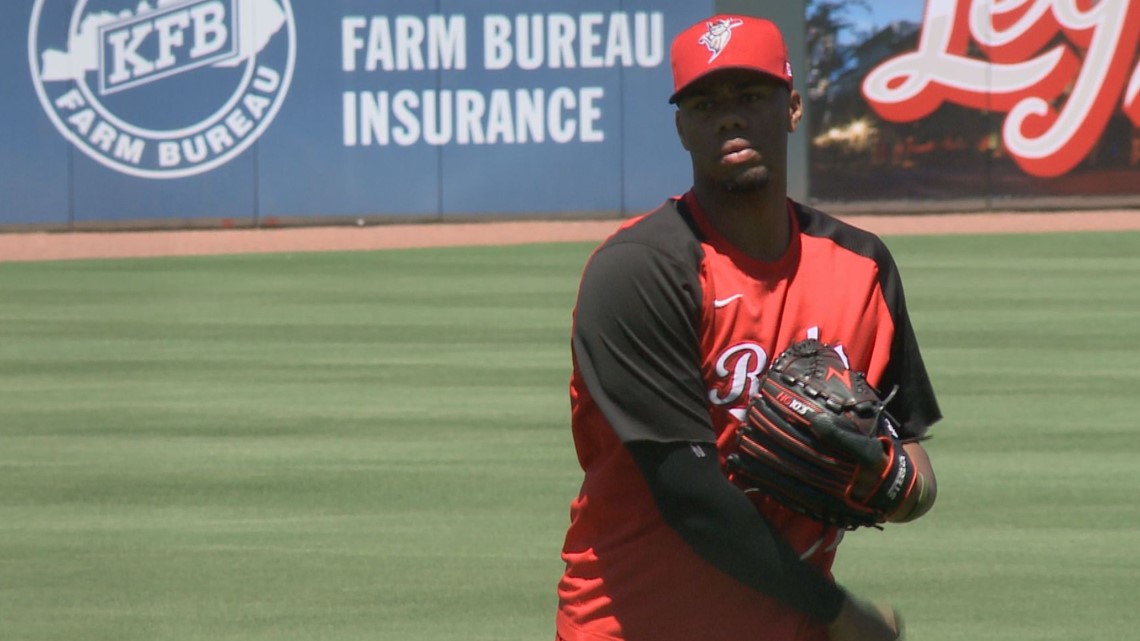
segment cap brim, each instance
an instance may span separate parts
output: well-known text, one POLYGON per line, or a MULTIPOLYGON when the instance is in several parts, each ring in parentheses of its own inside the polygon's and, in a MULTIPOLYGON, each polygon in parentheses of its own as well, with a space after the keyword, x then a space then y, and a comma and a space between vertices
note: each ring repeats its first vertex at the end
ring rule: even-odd
POLYGON ((791 89, 793 84, 785 78, 775 75, 766 71, 743 65, 738 65, 734 66, 730 65, 711 69, 691 79, 680 89, 670 96, 669 100, 669 104, 676 104, 681 98, 694 84, 703 79, 720 71, 743 70, 753 72, 758 75, 770 78, 786 86, 791 89))

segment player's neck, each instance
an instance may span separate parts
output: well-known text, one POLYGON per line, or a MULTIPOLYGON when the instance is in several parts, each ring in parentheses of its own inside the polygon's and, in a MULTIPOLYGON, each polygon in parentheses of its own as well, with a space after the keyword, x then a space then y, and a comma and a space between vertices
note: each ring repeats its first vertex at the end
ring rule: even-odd
POLYGON ((710 224, 725 238, 748 256, 761 261, 773 261, 782 256, 789 243, 791 229, 785 190, 769 188, 743 192, 732 192, 720 188, 704 189, 699 185, 695 185, 694 194, 710 224))

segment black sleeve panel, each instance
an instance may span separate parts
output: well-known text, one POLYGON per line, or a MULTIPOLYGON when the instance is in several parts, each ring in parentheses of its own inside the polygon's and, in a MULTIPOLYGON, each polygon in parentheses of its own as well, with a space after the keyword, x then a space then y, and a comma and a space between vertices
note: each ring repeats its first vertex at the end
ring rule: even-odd
POLYGON ((685 244, 684 239, 692 237, 677 228, 664 236, 666 244, 645 242, 635 233, 620 235, 603 245, 591 258, 584 271, 576 307, 572 343, 576 364, 594 401, 621 440, 715 442, 715 436, 705 404, 698 333, 701 295, 698 273, 700 259, 696 243, 685 244))
POLYGON ((921 438, 931 426, 943 417, 920 352, 918 343, 908 313, 901 278, 896 264, 888 248, 878 236, 850 225, 815 209, 796 203, 797 215, 803 232, 812 236, 825 237, 855 254, 872 259, 877 265, 879 284, 894 325, 894 335, 890 353, 890 360, 879 384, 880 390, 885 394, 898 385, 898 393, 887 408, 901 424, 901 436, 906 440, 921 438))
POLYGON ((820 623, 829 623, 836 618, 845 598, 845 593, 814 567, 801 560, 792 547, 775 532, 745 496, 728 482, 720 469, 715 447, 709 444, 630 442, 627 447, 648 482, 652 494, 665 520, 699 556, 731 577, 760 592, 784 603, 820 623))
POLYGON ((880 284, 893 319, 895 327, 890 359, 880 384, 882 390, 885 394, 897 385, 898 393, 887 409, 901 424, 901 437, 905 440, 922 438, 930 427, 943 417, 920 352, 917 340, 908 314, 902 282, 892 257, 884 246, 884 255, 879 261, 880 284))

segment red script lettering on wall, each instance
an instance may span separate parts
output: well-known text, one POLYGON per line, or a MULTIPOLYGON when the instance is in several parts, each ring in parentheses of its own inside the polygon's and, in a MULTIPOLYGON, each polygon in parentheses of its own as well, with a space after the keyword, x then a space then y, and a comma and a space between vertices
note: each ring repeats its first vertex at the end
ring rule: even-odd
POLYGON ((1136 64, 1140 27, 1140 0, 927 0, 918 49, 891 58, 874 69, 863 79, 863 96, 882 118, 899 123, 923 119, 945 102, 1006 114, 1002 129, 1004 147, 1022 169, 1033 176, 1050 177, 1068 173, 1087 156, 1102 135, 1117 104, 1134 124, 1140 128, 1140 64, 1136 64), (966 56, 970 42, 983 53, 984 59, 966 56))

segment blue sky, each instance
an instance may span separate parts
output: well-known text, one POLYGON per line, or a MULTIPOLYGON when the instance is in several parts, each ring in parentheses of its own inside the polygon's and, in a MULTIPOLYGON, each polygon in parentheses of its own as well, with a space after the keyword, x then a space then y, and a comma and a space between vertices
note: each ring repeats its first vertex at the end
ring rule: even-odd
POLYGON ((858 30, 867 31, 874 31, 883 25, 899 20, 905 20, 917 23, 921 21, 925 5, 924 0, 867 0, 870 12, 854 6, 846 12, 846 17, 855 24, 858 30))
POLYGON ((851 11, 851 15, 860 21, 864 21, 878 25, 886 24, 898 20, 907 20, 918 23, 922 18, 925 2, 914 0, 868 0, 868 5, 872 8, 870 13, 855 9, 851 11))

